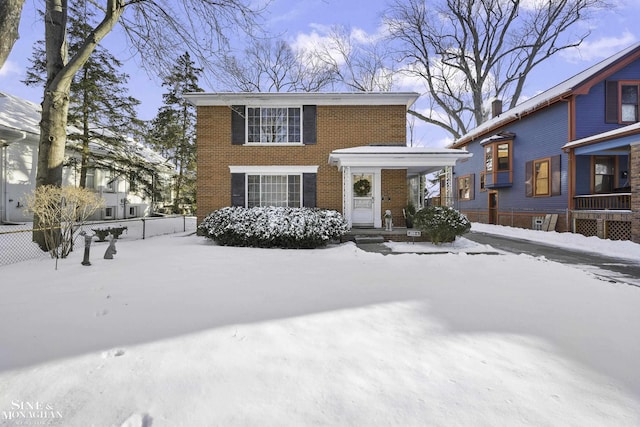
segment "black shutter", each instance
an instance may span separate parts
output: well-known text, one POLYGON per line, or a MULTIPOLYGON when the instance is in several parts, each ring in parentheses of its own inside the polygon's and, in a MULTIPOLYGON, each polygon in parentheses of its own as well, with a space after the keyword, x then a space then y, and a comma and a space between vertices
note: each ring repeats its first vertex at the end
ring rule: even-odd
POLYGON ((532 197, 533 195, 533 161, 528 161, 530 162, 526 162, 525 173, 525 193, 526 197, 532 197))
POLYGON ((231 173, 231 206, 245 207, 245 173, 231 173))
POLYGON ((241 105, 231 106, 231 112, 232 116, 231 119, 232 145, 243 145, 245 142, 245 106, 241 105))
POLYGON ((470 176, 469 174, 469 187, 470 191, 469 194, 469 198, 470 200, 474 200, 475 198, 475 174, 471 174, 470 176))
POLYGON ((317 138, 316 131, 317 127, 316 122, 316 116, 317 114, 315 105, 304 105, 303 108, 303 144, 307 145, 316 144, 317 142, 317 138))
POLYGON ((618 114, 619 110, 618 89, 618 81, 605 81, 605 123, 619 123, 618 114))
POLYGON ((316 208, 317 180, 317 173, 303 173, 303 207, 316 208))
POLYGON ((552 157, 550 166, 551 170, 551 196, 561 195, 561 155, 557 155, 552 157))

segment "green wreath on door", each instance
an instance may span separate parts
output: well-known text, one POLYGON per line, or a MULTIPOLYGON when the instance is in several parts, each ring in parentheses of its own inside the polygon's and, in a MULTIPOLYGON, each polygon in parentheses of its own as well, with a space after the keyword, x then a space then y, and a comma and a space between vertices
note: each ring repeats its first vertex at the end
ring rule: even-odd
POLYGON ((360 179, 354 183, 353 188, 355 195, 359 197, 364 197, 370 194, 371 189, 371 185, 369 181, 366 179, 360 179))

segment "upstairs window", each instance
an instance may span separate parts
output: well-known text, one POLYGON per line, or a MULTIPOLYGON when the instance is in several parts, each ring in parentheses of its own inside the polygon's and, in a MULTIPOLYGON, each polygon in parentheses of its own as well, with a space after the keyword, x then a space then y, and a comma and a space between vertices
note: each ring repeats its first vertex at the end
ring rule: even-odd
POLYGON ((504 135, 500 134, 490 138, 483 142, 484 150, 484 158, 485 168, 484 173, 481 177, 483 184, 482 189, 486 189, 511 186, 513 181, 512 159, 513 155, 512 151, 514 134, 506 133, 504 135))
POLYGON ((511 170, 511 141, 507 142, 503 142, 494 144, 485 145, 485 172, 505 172, 511 170))
POLYGON ((611 123, 626 124, 638 122, 640 118, 638 113, 640 102, 640 81, 606 81, 605 86, 605 123, 611 123))
POLYGON ((301 143, 301 108, 297 107, 290 108, 270 107, 249 107, 247 110, 247 143, 301 143))
POLYGON ((621 122, 626 123, 634 123, 638 121, 638 85, 636 84, 630 85, 622 84, 620 88, 621 102, 620 110, 621 112, 621 122))
POLYGON ((269 145, 313 145, 317 143, 317 126, 316 113, 317 109, 315 105, 306 105, 295 107, 276 107, 235 105, 230 107, 231 117, 231 145, 243 145, 247 144, 256 145, 260 144, 269 145))

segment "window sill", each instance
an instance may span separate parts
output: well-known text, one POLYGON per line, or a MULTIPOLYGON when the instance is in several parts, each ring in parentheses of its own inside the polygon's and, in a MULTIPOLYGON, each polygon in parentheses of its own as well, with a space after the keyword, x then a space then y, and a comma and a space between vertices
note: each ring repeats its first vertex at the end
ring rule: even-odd
POLYGON ((281 147, 283 146, 287 147, 298 146, 304 146, 304 144, 302 143, 246 143, 242 145, 245 146, 252 146, 259 147, 266 146, 273 147, 277 146, 281 147))

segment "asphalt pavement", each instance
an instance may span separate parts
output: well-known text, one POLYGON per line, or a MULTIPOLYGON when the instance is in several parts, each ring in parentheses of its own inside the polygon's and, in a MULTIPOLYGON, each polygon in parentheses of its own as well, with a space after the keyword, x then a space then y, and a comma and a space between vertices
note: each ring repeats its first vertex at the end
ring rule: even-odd
MULTIPOLYGON (((574 250, 511 237, 500 236, 472 231, 464 235, 465 238, 483 245, 488 245, 499 251, 517 254, 525 254, 537 257, 543 256, 549 260, 572 266, 592 273, 596 277, 602 280, 613 283, 623 283, 634 286, 640 287, 640 260, 636 261, 608 256, 604 254, 597 254, 593 252, 574 250)), ((367 251, 381 253, 385 255, 395 254, 382 243, 357 243, 358 247, 367 251)))
POLYGON ((489 245, 496 249, 517 254, 525 254, 533 256, 543 256, 552 261, 575 266, 592 273, 602 280, 618 283, 624 283, 640 287, 640 260, 636 261, 608 256, 604 254, 575 250, 519 239, 476 232, 469 232, 463 237, 481 244, 489 245))

